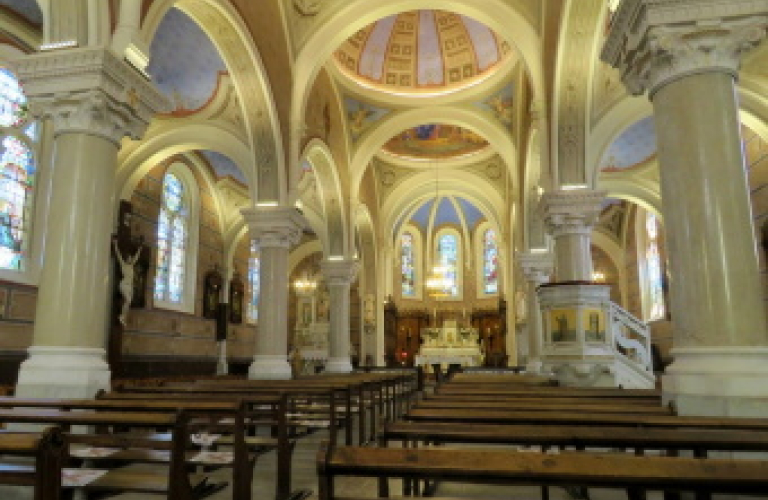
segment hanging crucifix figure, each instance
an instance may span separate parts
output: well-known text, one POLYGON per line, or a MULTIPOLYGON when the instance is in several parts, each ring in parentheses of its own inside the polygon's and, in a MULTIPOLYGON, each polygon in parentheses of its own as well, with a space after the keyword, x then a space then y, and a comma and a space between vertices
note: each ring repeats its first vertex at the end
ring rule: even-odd
POLYGON ((123 300, 121 312, 118 318, 120 322, 123 326, 127 326, 127 318, 133 297, 134 289, 134 269, 135 265, 138 260, 142 250, 141 245, 133 256, 129 256, 127 260, 124 259, 118 247, 116 239, 113 239, 112 241, 116 257, 120 265, 122 279, 119 284, 119 290, 123 300))

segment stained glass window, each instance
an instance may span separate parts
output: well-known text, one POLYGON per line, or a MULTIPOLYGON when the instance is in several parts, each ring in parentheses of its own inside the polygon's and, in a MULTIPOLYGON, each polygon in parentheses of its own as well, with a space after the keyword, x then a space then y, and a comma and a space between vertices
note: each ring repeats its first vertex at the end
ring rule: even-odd
POLYGON ((260 259, 256 252, 258 251, 255 243, 252 243, 251 248, 251 256, 249 259, 248 271, 249 293, 247 308, 247 315, 248 321, 255 323, 258 318, 258 307, 260 291, 260 259))
POLYGON ((26 98, 18 82, 12 73, 0 67, 0 269, 21 271, 24 267, 30 226, 36 169, 33 146, 37 138, 37 123, 27 123, 26 98))
POLYGON ((483 284, 484 293, 489 294, 494 294, 498 293, 498 250, 496 233, 493 229, 489 229, 484 232, 483 243, 483 284))
POLYGON ((415 284, 415 262, 414 239, 413 235, 409 232, 403 232, 401 239, 401 269, 402 295, 405 297, 415 297, 416 293, 415 284))
POLYGON ((457 236, 452 234, 444 234, 438 238, 437 256, 437 264, 443 268, 443 276, 449 284, 446 290, 449 296, 457 297, 459 295, 458 262, 458 246, 459 242, 457 236))
POLYGON ((646 245, 645 252, 649 305, 649 320, 660 319, 664 317, 665 311, 665 307, 663 293, 661 259, 660 256, 658 239, 659 235, 659 225, 657 217, 652 213, 648 212, 646 218, 646 245))
POLYGON ((172 173, 167 173, 163 180, 162 203, 158 220, 157 239, 157 267, 155 283, 155 300, 181 304, 183 299, 186 268, 186 251, 188 240, 189 208, 184 185, 178 177, 172 173))

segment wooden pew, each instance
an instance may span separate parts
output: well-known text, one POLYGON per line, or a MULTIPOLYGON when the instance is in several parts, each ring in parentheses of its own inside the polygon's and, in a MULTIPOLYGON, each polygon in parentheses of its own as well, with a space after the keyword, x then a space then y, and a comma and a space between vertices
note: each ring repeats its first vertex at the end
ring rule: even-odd
MULTIPOLYGON (((190 418, 201 417, 212 423, 205 426, 214 432, 227 432, 232 435, 233 455, 232 464, 217 464, 233 467, 233 499, 249 499, 251 490, 253 463, 245 443, 245 403, 239 400, 221 401, 180 401, 167 398, 160 400, 139 400, 127 401, 103 399, 89 400, 42 398, 0 398, 0 408, 53 408, 63 410, 93 410, 119 412, 149 412, 172 413, 184 410, 190 418), (231 425, 211 425, 221 419, 231 419, 231 425)), ((111 461, 166 463, 170 460, 166 451, 160 452, 152 450, 133 450, 129 452, 124 451, 104 457, 111 461)), ((111 436, 87 437, 74 435, 72 441, 78 443, 88 439, 92 445, 96 441, 100 442, 99 446, 106 447, 122 445, 127 448, 130 443, 144 447, 156 448, 162 446, 147 440, 133 440, 129 437, 110 435, 111 436)), ((190 458, 197 453, 189 452, 190 458)))
POLYGON ((457 384, 445 383, 436 390, 436 394, 452 395, 513 396, 528 397, 532 395, 539 397, 578 397, 624 399, 643 399, 661 402, 661 392, 656 390, 634 389, 590 388, 557 387, 539 386, 532 387, 522 386, 507 386, 495 384, 490 385, 470 384, 457 384))
MULTIPOLYGON (((0 423, 10 423, 54 425, 60 425, 65 431, 74 425, 102 427, 107 426, 150 428, 172 428, 172 438, 169 444, 158 443, 159 447, 170 450, 170 460, 167 474, 145 473, 138 474, 113 469, 83 488, 87 491, 132 491, 145 493, 164 494, 171 500, 194 500, 194 487, 202 484, 204 477, 188 474, 186 468, 186 449, 188 441, 188 416, 185 412, 171 413, 145 413, 74 411, 68 411, 44 409, 15 409, 13 410, 0 410, 0 423)), ((75 435, 69 434, 70 443, 102 443, 106 436, 92 435, 75 435)))
MULTIPOLYGON (((114 402, 125 405, 130 405, 137 402, 179 405, 193 407, 209 404, 235 402, 239 405, 245 405, 244 416, 246 420, 246 426, 264 426, 274 429, 274 437, 256 436, 243 437, 243 432, 237 432, 230 441, 226 436, 216 442, 219 444, 232 444, 236 451, 241 448, 240 456, 249 456, 247 449, 276 450, 277 462, 276 500, 284 500, 294 496, 291 487, 291 460, 296 440, 289 436, 288 407, 288 395, 284 393, 276 394, 254 394, 246 391, 228 392, 197 392, 193 391, 173 392, 164 390, 159 392, 136 392, 124 393, 116 392, 100 394, 100 400, 114 402), (270 408, 268 418, 264 417, 264 407, 270 408)), ((246 463, 240 458, 237 464, 243 464, 234 471, 240 475, 233 477, 233 498, 250 499, 253 467, 250 459, 246 463)))
POLYGON ((552 403, 544 399, 536 401, 519 402, 513 400, 480 402, 459 400, 436 400, 428 399, 415 404, 414 409, 455 409, 525 411, 549 411, 565 413, 612 413, 636 415, 670 415, 674 414, 671 408, 658 406, 624 405, 625 404, 603 402, 602 404, 560 403, 552 403))
POLYGON ((0 433, 0 454, 3 458, 10 457, 30 457, 34 459, 34 465, 11 464, 0 461, 0 484, 14 486, 28 486, 33 488, 33 500, 59 500, 61 496, 62 471, 67 445, 66 439, 60 429, 56 427, 45 429, 42 433, 20 433, 6 432, 0 433))
POLYGON ((506 395, 502 394, 498 395, 450 394, 435 394, 433 395, 425 395, 422 401, 435 401, 475 403, 496 402, 519 403, 543 403, 560 404, 564 405, 569 404, 618 404, 630 406, 644 406, 657 407, 661 406, 661 399, 640 399, 624 398, 620 399, 608 398, 603 398, 555 396, 547 396, 545 395, 540 397, 535 394, 517 395, 506 395))
MULTIPOLYGON (((662 457, 641 457, 623 454, 596 454, 574 453, 553 454, 492 450, 463 450, 459 453, 449 449, 408 449, 347 447, 335 448, 324 442, 318 455, 319 500, 335 500, 334 481, 338 476, 424 478, 465 483, 613 488, 624 488, 635 495, 638 490, 685 491, 697 492, 699 500, 710 499, 712 493, 725 493, 763 495, 768 491, 768 461, 746 460, 693 459, 662 457)), ((379 493, 383 498, 389 495, 384 486, 379 493)))

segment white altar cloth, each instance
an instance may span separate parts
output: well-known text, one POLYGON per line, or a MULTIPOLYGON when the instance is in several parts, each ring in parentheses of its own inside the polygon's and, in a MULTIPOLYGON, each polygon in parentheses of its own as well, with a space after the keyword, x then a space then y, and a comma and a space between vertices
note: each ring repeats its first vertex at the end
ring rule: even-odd
POLYGON ((482 358, 479 348, 477 346, 469 347, 426 347, 422 346, 419 354, 414 357, 414 361, 417 366, 426 366, 429 373, 432 364, 440 364, 444 370, 451 364, 459 364, 466 367, 481 366, 482 358))

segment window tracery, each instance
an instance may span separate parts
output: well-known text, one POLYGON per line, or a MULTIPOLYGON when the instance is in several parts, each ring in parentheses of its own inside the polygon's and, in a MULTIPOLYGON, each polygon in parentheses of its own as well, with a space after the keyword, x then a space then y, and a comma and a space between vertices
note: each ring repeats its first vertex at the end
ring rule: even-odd
POLYGON ((645 247, 646 275, 646 280, 648 292, 648 319, 651 320, 663 319, 665 314, 665 306, 663 292, 663 282, 661 260, 658 241, 659 235, 659 223, 655 214, 647 211, 645 223, 645 229, 646 243, 645 247))
POLYGON ((184 298, 187 268, 187 250, 189 246, 190 204, 188 189, 176 173, 168 171, 163 178, 161 207, 158 219, 156 271, 154 294, 155 300, 175 304, 182 304, 184 298))
POLYGON ((437 238, 437 247, 435 253, 435 259, 436 265, 440 267, 444 279, 446 284, 446 292, 449 298, 455 298, 460 296, 460 279, 459 272, 460 250, 460 242, 458 234, 453 232, 441 232, 437 238))
POLYGON ((409 231, 405 231, 401 237, 401 275, 402 297, 416 297, 415 274, 415 260, 414 235, 409 231))
POLYGON ((248 262, 248 281, 249 285, 248 290, 247 315, 247 321, 251 323, 256 323, 258 319, 258 307, 260 291, 260 259, 258 253, 258 248, 255 242, 251 242, 251 255, 248 262))
POLYGON ((488 229, 484 232, 483 239, 483 290, 485 294, 494 294, 498 293, 498 248, 496 232, 492 229, 488 229))

